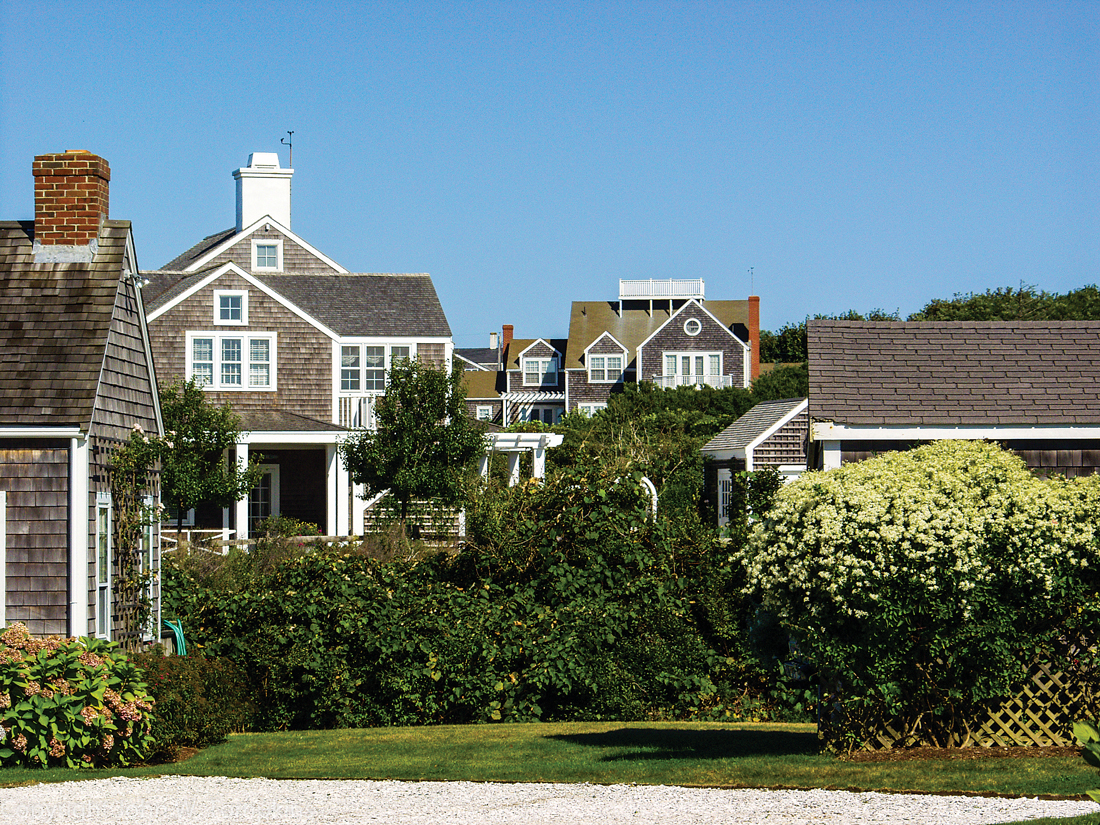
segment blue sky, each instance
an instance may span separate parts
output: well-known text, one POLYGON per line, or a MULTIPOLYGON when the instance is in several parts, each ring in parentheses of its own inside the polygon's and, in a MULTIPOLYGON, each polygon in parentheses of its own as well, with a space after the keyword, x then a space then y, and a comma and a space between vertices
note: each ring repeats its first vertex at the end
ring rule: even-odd
POLYGON ((489 332, 512 322, 519 337, 566 335, 570 300, 615 299, 620 278, 704 277, 710 299, 749 295, 751 266, 765 329, 816 314, 882 308, 908 314, 932 298, 1024 282, 1059 293, 1100 279, 1100 3, 759 3, 741 2, 331 3, 10 2, 0 4, 0 218, 33 217, 31 162, 34 154, 84 148, 106 157, 112 166, 111 216, 133 220, 140 266, 151 270, 235 219, 233 172, 255 151, 287 151, 279 139, 294 130, 293 231, 354 272, 431 272, 459 346, 486 346, 489 332))

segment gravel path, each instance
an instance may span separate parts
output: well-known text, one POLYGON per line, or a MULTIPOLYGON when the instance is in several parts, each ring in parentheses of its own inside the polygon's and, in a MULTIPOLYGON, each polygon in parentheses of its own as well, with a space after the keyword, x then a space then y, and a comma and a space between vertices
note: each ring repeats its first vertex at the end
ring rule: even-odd
POLYGON ((693 789, 662 786, 606 786, 582 784, 501 784, 458 782, 434 782, 282 780, 170 776, 150 779, 120 778, 0 789, 0 823, 152 825, 201 822, 205 825, 273 825, 313 823, 439 823, 446 825, 566 825, 636 823, 690 825, 756 823, 861 825, 865 823, 926 823, 930 825, 988 825, 1045 816, 1070 816, 1099 810, 1094 802, 813 791, 785 791, 693 789))

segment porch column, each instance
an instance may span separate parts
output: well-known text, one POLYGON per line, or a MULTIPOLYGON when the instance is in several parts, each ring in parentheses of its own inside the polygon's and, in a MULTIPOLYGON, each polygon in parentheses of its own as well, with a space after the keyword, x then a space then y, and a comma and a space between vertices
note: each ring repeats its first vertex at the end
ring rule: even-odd
MULTIPOLYGON (((345 536, 349 535, 349 514, 350 478, 349 473, 340 459, 338 449, 333 445, 333 459, 331 464, 335 477, 335 524, 336 532, 330 532, 329 535, 345 536)), ((326 449, 326 458, 328 458, 327 447, 326 449)))
MULTIPOLYGON (((346 535, 346 505, 341 507, 339 499, 341 484, 338 477, 341 469, 338 452, 334 444, 325 445, 326 467, 326 497, 327 501, 325 535, 346 535), (340 532, 340 513, 344 511, 344 532, 340 532)), ((347 494, 347 477, 345 471, 342 490, 347 494)))
MULTIPOLYGON (((235 503, 236 539, 249 539, 249 504, 250 490, 235 503)), ((249 448, 247 443, 237 443, 235 446, 237 467, 241 471, 247 469, 249 458, 249 448)))
POLYGON ((519 475, 521 452, 508 452, 508 469, 509 475, 508 486, 515 486, 519 481, 519 475))
POLYGON ((822 462, 824 470, 836 469, 841 466, 841 441, 824 441, 822 444, 822 462))
POLYGON ((362 536, 365 530, 365 512, 366 508, 365 491, 363 484, 354 484, 352 487, 352 525, 351 530, 353 535, 362 536))
POLYGON ((482 478, 488 478, 489 474, 490 464, 492 452, 490 450, 483 455, 479 460, 479 473, 482 478))

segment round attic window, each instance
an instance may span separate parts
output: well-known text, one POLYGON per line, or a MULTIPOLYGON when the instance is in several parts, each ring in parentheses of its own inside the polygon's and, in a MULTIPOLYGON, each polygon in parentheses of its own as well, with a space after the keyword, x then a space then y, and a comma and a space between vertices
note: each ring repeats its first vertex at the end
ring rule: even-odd
POLYGON ((687 335, 691 336, 695 336, 699 334, 702 328, 701 322, 695 318, 691 318, 684 322, 684 330, 687 335))

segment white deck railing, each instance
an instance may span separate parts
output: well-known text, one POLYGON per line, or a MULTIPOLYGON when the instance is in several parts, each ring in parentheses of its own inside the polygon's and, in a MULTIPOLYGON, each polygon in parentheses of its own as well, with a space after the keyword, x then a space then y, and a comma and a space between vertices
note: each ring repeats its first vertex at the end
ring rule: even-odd
POLYGON ((682 386, 708 386, 716 388, 726 388, 734 386, 733 381, 733 376, 725 375, 662 375, 648 379, 660 387, 666 389, 682 386))
POLYGON ((620 289, 619 300, 634 299, 650 300, 657 299, 704 299, 705 286, 703 279, 663 279, 625 280, 619 279, 620 289))
POLYGON ((344 396, 338 396, 338 418, 337 423, 341 426, 351 428, 363 428, 372 430, 376 428, 375 405, 379 394, 370 394, 372 395, 344 396))

